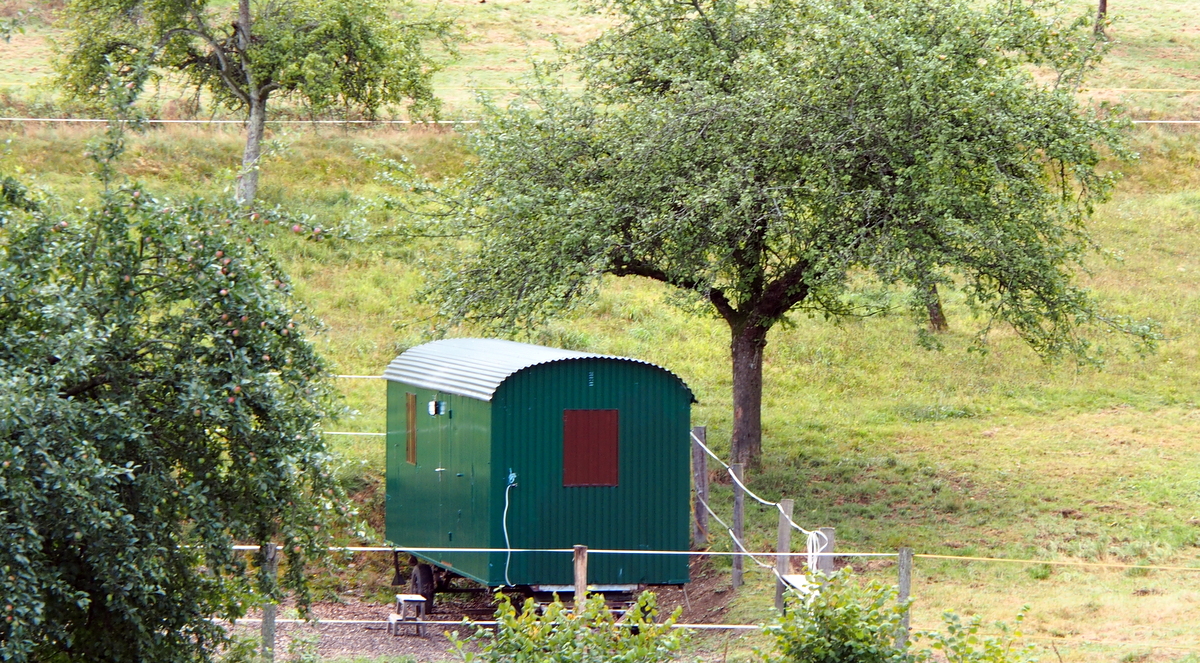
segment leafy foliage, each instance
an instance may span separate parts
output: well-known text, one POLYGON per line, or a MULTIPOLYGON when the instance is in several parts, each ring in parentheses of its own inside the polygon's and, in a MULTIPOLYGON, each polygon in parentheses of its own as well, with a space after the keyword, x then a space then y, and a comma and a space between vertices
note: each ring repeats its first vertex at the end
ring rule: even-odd
POLYGON ((24 32, 24 25, 25 13, 18 11, 16 15, 0 19, 0 39, 6 42, 10 41, 13 33, 20 34, 24 32))
POLYGON ((1003 622, 996 622, 999 637, 982 635, 982 620, 975 615, 965 625, 957 614, 947 611, 943 616, 946 632, 918 632, 915 639, 929 640, 930 647, 914 651, 909 646, 897 646, 896 637, 902 627, 902 618, 910 603, 897 603, 897 590, 878 581, 860 582, 847 568, 821 579, 818 589, 802 594, 791 592, 788 612, 766 628, 767 634, 774 637, 775 647, 771 652, 758 652, 769 663, 930 663, 934 661, 949 663, 1035 663, 1033 646, 1017 647, 1013 639, 1021 637, 1020 627, 1027 608, 1017 614, 1015 628, 1003 622))
POLYGON ((262 88, 281 95, 293 95, 318 112, 340 104, 352 105, 374 114, 382 105, 410 100, 418 113, 437 109, 429 82, 438 65, 422 48, 422 40, 445 31, 450 25, 442 20, 398 20, 392 10, 412 11, 410 7, 394 5, 384 0, 295 0, 257 4, 254 12, 249 44, 239 44, 243 29, 225 2, 145 2, 141 0, 73 0, 64 12, 69 30, 57 64, 61 85, 80 98, 87 98, 106 86, 105 64, 130 65, 149 54, 156 65, 181 75, 190 86, 206 90, 232 109, 247 108, 250 96, 262 88))
POLYGON ((464 182, 457 220, 476 248, 435 287, 442 313, 451 321, 470 321, 508 331, 590 300, 604 274, 651 278, 678 288, 686 303, 722 317, 731 327, 734 371, 734 454, 741 459, 758 455, 762 349, 769 328, 796 310, 835 316, 872 312, 855 303, 855 291, 883 283, 909 293, 912 311, 923 321, 936 292, 960 289, 982 318, 981 342, 995 322, 1007 323, 1040 354, 1091 357, 1094 348, 1080 329, 1106 323, 1152 340, 1155 330, 1106 316, 1071 277, 1092 244, 1084 225, 1095 204, 1108 196, 1114 177, 1096 171, 1102 145, 1122 155, 1121 123, 1077 106, 1073 91, 1104 51, 1084 19, 1057 18, 1055 2, 999 0, 981 8, 963 0, 771 0, 767 2, 614 0, 599 4, 624 19, 618 27, 557 64, 540 67, 530 86, 510 106, 487 105, 484 124, 471 138, 479 161, 464 182), (562 88, 561 73, 576 64, 587 88, 576 95, 562 88))
MULTIPOLYGON (((339 495, 319 426, 332 400, 324 365, 305 335, 315 324, 292 299, 287 278, 259 246, 249 219, 202 201, 177 202, 156 199, 137 186, 106 187, 96 208, 62 209, 6 177, 0 204, 0 483, 0 597, 0 660, 206 661, 226 638, 223 627, 209 619, 241 617, 255 595, 278 594, 276 583, 261 571, 256 584, 246 575, 247 559, 230 548, 235 542, 283 542, 288 561, 283 582, 306 604, 303 571, 306 560, 321 554, 339 495)), ((102 172, 112 173, 106 160, 120 151, 110 142, 95 151, 102 172)))
POLYGON ((1036 663, 1034 654, 1036 649, 1033 645, 1017 646, 1013 640, 1022 636, 1020 628, 1028 607, 1019 612, 1012 627, 1002 621, 994 624, 1000 636, 980 636, 982 620, 978 615, 973 616, 965 625, 957 614, 949 611, 943 615, 946 632, 920 632, 917 637, 930 640, 930 647, 919 654, 926 661, 943 660, 947 663, 1036 663))
POLYGON ((775 639, 775 651, 764 657, 769 661, 813 663, 912 663, 915 659, 905 648, 897 647, 895 641, 907 604, 898 604, 896 589, 874 581, 861 585, 847 569, 821 579, 819 589, 802 595, 791 592, 788 612, 765 630, 775 639))
POLYGON ((499 594, 495 632, 481 627, 466 641, 459 640, 454 632, 450 636, 457 655, 466 663, 477 661, 496 663, 515 661, 569 663, 651 663, 672 660, 686 640, 683 632, 672 628, 679 615, 678 611, 662 623, 655 623, 658 611, 653 593, 644 592, 619 623, 608 608, 602 595, 590 596, 579 613, 567 608, 558 600, 540 607, 531 599, 527 600, 519 613, 507 595, 499 594), (468 642, 478 645, 481 651, 477 654, 466 649, 468 642))

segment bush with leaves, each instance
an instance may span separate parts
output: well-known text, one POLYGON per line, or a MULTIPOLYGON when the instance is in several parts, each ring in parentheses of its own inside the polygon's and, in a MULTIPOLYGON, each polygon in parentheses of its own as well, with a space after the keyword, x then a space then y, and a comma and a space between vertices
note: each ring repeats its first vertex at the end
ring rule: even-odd
POLYGON ((848 570, 842 570, 822 580, 819 589, 803 594, 791 592, 788 612, 765 630, 775 639, 776 651, 763 657, 769 661, 805 663, 911 663, 914 659, 907 649, 896 646, 896 639, 907 604, 898 603, 896 589, 875 581, 860 584, 848 570))
POLYGON ((772 652, 758 652, 763 660, 772 663, 1036 663, 1032 647, 1017 647, 1013 639, 1021 637, 1020 629, 1027 607, 1017 615, 1015 627, 996 621, 999 637, 982 636, 982 619, 977 615, 964 624, 958 615, 949 611, 943 614, 946 632, 919 632, 915 639, 930 640, 930 647, 913 652, 908 645, 898 646, 896 640, 902 626, 902 617, 911 604, 897 602, 897 590, 875 580, 861 582, 848 570, 842 570, 815 583, 813 591, 805 593, 791 592, 788 613, 764 629, 776 642, 772 652))
POLYGON ((120 153, 121 137, 115 126, 92 151, 105 184, 96 208, 66 208, 30 192, 16 179, 4 177, 0 205, 0 538, 0 661, 209 661, 228 639, 223 626, 210 620, 241 617, 257 594, 278 595, 279 587, 260 570, 256 583, 247 573, 247 557, 232 550, 234 542, 282 542, 288 561, 282 582, 305 604, 303 565, 324 550, 330 517, 341 501, 319 427, 332 399, 325 366, 306 337, 314 322, 292 298, 287 278, 258 244, 249 219, 237 216, 237 208, 156 199, 138 186, 112 186, 112 160, 120 153))
POLYGON ((680 614, 678 610, 661 624, 655 622, 658 612, 655 596, 645 591, 619 622, 600 594, 588 597, 581 611, 569 609, 558 600, 540 607, 531 599, 526 600, 519 613, 507 595, 498 594, 497 624, 494 632, 480 627, 467 641, 459 640, 455 632, 450 636, 456 654, 465 662, 506 663, 517 661, 531 663, 653 663, 672 660, 686 641, 686 635, 673 627, 680 614), (469 643, 478 645, 479 654, 466 650, 469 643))
POLYGON ((943 613, 943 620, 947 632, 921 632, 917 634, 917 639, 927 639, 931 641, 930 647, 918 654, 923 661, 944 661, 948 663, 1035 663, 1034 649, 1031 645, 1017 646, 1014 639, 1022 637, 1020 628, 1028 609, 1027 605, 1017 614, 1013 628, 1003 622, 994 623, 1000 636, 981 636, 982 618, 974 615, 965 625, 957 614, 950 612, 943 613))

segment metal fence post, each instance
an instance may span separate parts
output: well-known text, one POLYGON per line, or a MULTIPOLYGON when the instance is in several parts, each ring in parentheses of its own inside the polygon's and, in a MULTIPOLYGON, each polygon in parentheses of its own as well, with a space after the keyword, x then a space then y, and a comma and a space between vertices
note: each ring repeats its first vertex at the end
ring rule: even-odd
POLYGON ((777 550, 779 554, 776 559, 776 575, 775 608, 781 615, 784 611, 784 595, 786 587, 783 579, 784 575, 790 573, 791 531, 791 520, 793 513, 794 503, 792 499, 781 499, 779 503, 780 516, 778 524, 777 541, 777 550))
MULTIPOLYGON (((903 547, 899 549, 898 562, 899 574, 898 583, 898 600, 902 605, 910 599, 913 567, 913 549, 909 547, 903 547)), ((896 638, 896 647, 902 649, 907 647, 910 630, 910 620, 911 610, 906 606, 896 638)))
MULTIPOLYGON (((263 660, 269 663, 274 662, 274 657, 277 605, 269 598, 262 606, 262 614, 261 631, 262 643, 261 650, 263 660)), ((277 576, 279 557, 279 548, 273 543, 269 543, 262 550, 264 558, 264 568, 272 580, 273 585, 277 576)))
POLYGON ((732 574, 732 589, 738 589, 743 583, 744 561, 739 548, 740 542, 744 542, 744 492, 741 486, 744 481, 744 469, 742 463, 735 463, 730 466, 732 471, 737 480, 734 483, 734 500, 733 529, 735 538, 732 574))
POLYGON ((708 514, 706 506, 709 500, 707 460, 707 455, 700 443, 706 443, 706 426, 697 426, 692 429, 692 434, 695 438, 692 443, 692 462, 693 480, 695 488, 693 546, 698 548, 708 544, 708 514))

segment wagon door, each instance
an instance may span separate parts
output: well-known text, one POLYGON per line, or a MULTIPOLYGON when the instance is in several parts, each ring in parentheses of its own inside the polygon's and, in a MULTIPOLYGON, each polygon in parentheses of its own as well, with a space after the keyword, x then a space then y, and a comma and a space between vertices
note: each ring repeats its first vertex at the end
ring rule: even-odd
POLYGON ((437 392, 428 407, 431 418, 430 442, 437 462, 431 469, 435 476, 435 491, 437 498, 437 533, 438 547, 452 547, 452 528, 455 520, 453 492, 453 469, 449 467, 451 458, 451 414, 449 394, 437 392))
MULTIPOLYGON (((487 540, 481 537, 485 530, 477 522, 480 515, 476 502, 476 463, 486 460, 486 450, 479 447, 486 444, 486 436, 481 435, 466 398, 438 392, 439 409, 437 440, 439 455, 437 486, 439 517, 438 546, 450 548, 487 547, 487 540)), ((463 573, 481 572, 486 565, 486 557, 477 554, 459 553, 437 553, 438 560, 445 566, 457 571, 465 564, 470 570, 462 568, 463 573)))
MULTIPOLYGON (((479 503, 486 493, 487 479, 481 480, 481 472, 486 473, 490 456, 490 446, 488 405, 459 395, 446 395, 447 410, 441 417, 441 451, 438 490, 439 514, 438 546, 449 548, 488 548, 490 544, 486 506, 479 503)), ((437 560, 444 566, 462 575, 487 583, 489 558, 487 553, 437 553, 437 560)))

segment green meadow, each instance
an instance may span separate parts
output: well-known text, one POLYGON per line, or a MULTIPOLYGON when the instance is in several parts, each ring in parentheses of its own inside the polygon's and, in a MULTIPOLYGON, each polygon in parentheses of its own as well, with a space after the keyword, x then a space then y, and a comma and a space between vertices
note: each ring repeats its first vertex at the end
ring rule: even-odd
MULTIPOLYGON (((1098 209, 1090 228, 1104 252, 1093 255, 1081 279, 1113 313, 1156 319, 1167 337, 1155 354, 1131 354, 1119 339, 1100 338, 1108 352, 1103 368, 1044 362, 1004 328, 992 333, 986 354, 969 350, 982 323, 953 293, 943 293, 951 327, 940 352, 919 347, 916 322, 903 310, 867 319, 833 321, 796 315, 771 334, 765 360, 764 463, 748 484, 767 499, 794 498, 797 522, 806 527, 836 526, 839 550, 891 552, 904 545, 926 554, 1187 567, 1198 571, 1049 566, 922 558, 916 563, 914 628, 937 628, 943 609, 1007 620, 1028 603, 1025 633, 1049 661, 1196 661, 1200 651, 1200 256, 1200 126, 1138 125, 1129 136, 1139 160, 1104 164, 1125 174, 1111 202, 1098 209)), ((455 242, 447 238, 309 241, 280 228, 272 246, 292 276, 298 294, 325 326, 315 339, 337 374, 378 375, 396 354, 429 338, 433 312, 418 299, 425 266, 442 262, 455 242)), ((377 224, 404 224, 401 214, 363 206, 387 193, 367 155, 407 159, 433 181, 460 173, 470 159, 461 136, 451 129, 324 127, 274 128, 272 154, 264 168, 261 205, 310 215, 330 229, 362 215, 377 224)), ((731 413, 727 330, 722 322, 676 309, 666 288, 636 279, 611 279, 594 302, 534 333, 533 342, 646 359, 680 374, 700 399, 692 415, 719 453, 727 452, 731 413)), ((1119 0, 1110 4, 1116 21, 1108 32, 1118 43, 1080 98, 1123 103, 1134 119, 1200 119, 1200 5, 1191 0, 1119 0)), ((575 45, 597 34, 609 21, 557 0, 445 0, 437 10, 457 15, 467 37, 458 59, 437 78, 447 117, 470 117, 474 88, 504 94, 533 58, 552 54, 551 35, 575 45)), ((241 156, 241 134, 235 127, 179 125, 155 128, 132 138, 121 169, 160 197, 227 196, 241 156)), ((70 206, 95 195, 83 144, 99 127, 0 122, 1 163, 70 206)), ((7 116, 65 111, 46 82, 54 30, 45 12, 9 44, 0 44, 0 102, 7 116)), ((377 505, 384 453, 380 438, 337 436, 329 441, 347 459, 346 476, 367 506, 377 505)), ((376 432, 384 431, 384 389, 381 380, 338 380, 347 411, 330 430, 376 432)), ((755 621, 769 615, 772 577, 750 566, 749 586, 735 595, 726 621, 755 621)), ((774 512, 750 507, 750 548, 774 549, 774 512)), ((891 560, 863 558, 850 562, 861 572, 894 578, 891 560)), ((384 594, 388 572, 362 570, 343 582, 374 584, 384 594)), ((713 500, 718 512, 730 512, 730 486, 718 482, 713 500)), ((179 94, 166 84, 149 103, 161 111, 179 94)), ((724 642, 714 637, 698 645, 720 657, 724 642)), ((746 660, 748 652, 734 644, 729 659, 746 660)), ((714 550, 730 546, 717 535, 714 550)))

